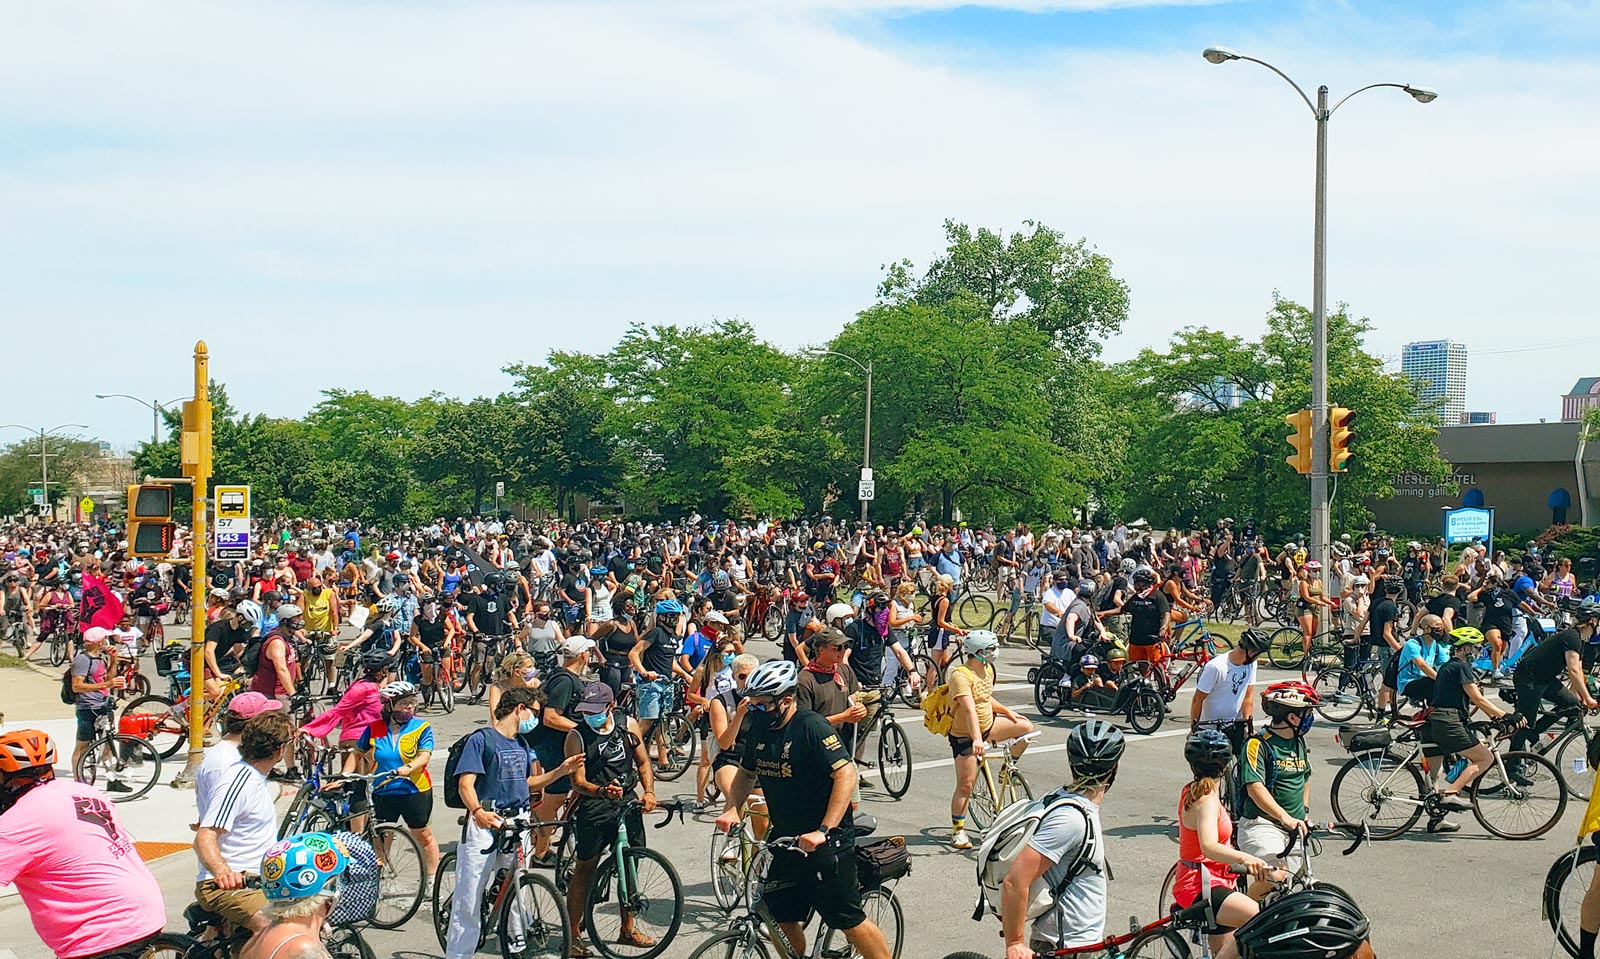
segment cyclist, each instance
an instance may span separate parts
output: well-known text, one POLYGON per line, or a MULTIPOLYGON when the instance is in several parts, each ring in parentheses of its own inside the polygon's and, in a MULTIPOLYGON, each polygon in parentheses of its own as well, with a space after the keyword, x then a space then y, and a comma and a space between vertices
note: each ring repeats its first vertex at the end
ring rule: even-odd
MULTIPOLYGON (((583 941, 581 923, 600 856, 614 845, 625 813, 628 842, 636 847, 645 845, 642 814, 656 809, 653 769, 642 739, 639 724, 623 714, 620 723, 614 711, 615 699, 608 685, 598 682, 586 685, 574 711, 582 723, 566 735, 565 757, 581 760, 572 775, 572 791, 578 796, 570 814, 574 830, 574 868, 567 890, 567 906, 572 925, 572 956, 578 959, 590 955, 583 941), (642 807, 630 807, 637 787, 642 788, 642 807)), ((657 944, 652 938, 634 928, 631 912, 622 910, 619 936, 624 945, 647 949, 657 944)))
POLYGON ((1462 791, 1493 763, 1490 747, 1479 740, 1467 726, 1469 712, 1475 706, 1493 719, 1503 718, 1506 713, 1482 695, 1472 663, 1485 640, 1484 634, 1474 627, 1464 626, 1450 632, 1444 641, 1451 649, 1451 658, 1437 670, 1434 693, 1425 737, 1446 754, 1457 754, 1469 762, 1455 780, 1437 792, 1439 812, 1430 812, 1427 828, 1429 832, 1456 832, 1460 826, 1445 819, 1442 810, 1465 811, 1472 807, 1459 797, 1462 791))
MULTIPOLYGON (((402 607, 401 600, 393 596, 386 596, 371 607, 367 623, 356 638, 340 648, 340 653, 346 655, 358 647, 365 651, 379 650, 386 653, 389 658, 397 658, 405 638, 395 627, 394 619, 402 607)), ((469 630, 472 621, 470 609, 468 615, 469 630)))
POLYGON ((113 804, 92 787, 54 776, 57 753, 50 736, 36 729, 24 729, 0 735, 0 887, 15 884, 38 937, 54 955, 68 957, 93 956, 97 959, 137 959, 166 922, 166 910, 158 882, 140 857, 113 804))
MULTIPOLYGON (((54 582, 44 591, 37 608, 41 610, 40 628, 22 658, 30 659, 43 643, 44 637, 69 628, 71 615, 76 603, 66 586, 59 582, 54 582)), ((53 574, 56 568, 52 566, 50 570, 53 574)))
POLYGON ((1123 734, 1111 723, 1092 719, 1075 727, 1068 736, 1066 746, 1071 782, 1045 799, 1048 808, 1025 847, 1018 853, 1003 881, 1001 912, 1007 959, 1033 959, 1036 953, 1047 954, 1058 949, 1093 945, 1104 940, 1107 905, 1107 883, 1104 847, 1096 838, 1101 834, 1099 814, 1106 794, 1114 783, 1125 745, 1123 734), (1035 919, 1031 931, 1025 929, 1029 902, 1033 899, 1033 888, 1041 880, 1054 893, 1054 906, 1035 919), (1057 804, 1058 797, 1071 801, 1057 804))
POLYGON ((323 739, 336 728, 340 730, 339 743, 341 747, 353 746, 371 724, 380 718, 383 708, 381 689, 397 675, 392 661, 382 650, 370 650, 362 654, 359 662, 360 678, 351 685, 334 705, 303 725, 300 734, 323 739))
POLYGON ((1458 594, 1460 583, 1455 573, 1445 573, 1441 580, 1441 592, 1427 600, 1425 604, 1426 611, 1442 618, 1446 632, 1466 623, 1466 604, 1458 594))
POLYGON ((1496 685, 1503 681, 1504 675, 1501 666, 1507 641, 1514 633, 1514 619, 1519 600, 1499 572, 1490 572, 1485 576, 1482 586, 1468 593, 1467 601, 1482 604, 1483 610, 1479 625, 1490 648, 1491 670, 1490 683, 1496 685))
POLYGON ((1398 623, 1400 614, 1397 599, 1401 586, 1393 577, 1381 577, 1375 580, 1375 595, 1364 618, 1357 626, 1356 632, 1361 641, 1359 647, 1346 647, 1346 669, 1355 671, 1359 658, 1378 659, 1383 665, 1383 679, 1378 698, 1379 713, 1386 713, 1394 705, 1393 684, 1397 682, 1395 662, 1402 645, 1398 623))
POLYGON ((273 803, 278 791, 266 779, 292 738, 293 722, 281 711, 265 711, 246 722, 240 736, 240 760, 213 783, 214 790, 197 791, 199 817, 193 846, 200 864, 194 896, 204 909, 222 916, 230 924, 259 933, 267 925, 261 909, 267 904, 260 890, 246 888, 245 872, 257 869, 270 848, 277 842, 277 818, 273 803))
MULTIPOLYGON (((1033 731, 1033 724, 1019 713, 992 697, 996 674, 992 663, 999 641, 991 630, 979 629, 970 632, 963 641, 967 661, 951 670, 948 677, 949 693, 954 713, 947 738, 954 758, 956 781, 950 804, 951 820, 951 847, 958 849, 973 848, 965 827, 969 798, 978 774, 978 762, 984 755, 986 743, 1009 740, 1033 731)), ((1012 756, 1020 756, 1027 746, 1027 742, 1017 742, 1011 748, 1012 756)))
POLYGON ((326 833, 316 832, 294 836, 272 847, 260 864, 265 901, 266 928, 248 942, 241 952, 240 959, 329 959, 329 954, 321 940, 328 917, 339 901, 337 882, 348 866, 348 859, 335 837, 326 833))
POLYGON ((1190 589, 1190 584, 1185 581, 1184 570, 1180 564, 1173 563, 1165 567, 1161 591, 1169 603, 1171 624, 1176 626, 1193 617, 1199 616, 1204 610, 1205 600, 1190 589))
MULTIPOLYGON (((647 740, 655 722, 669 709, 673 691, 673 677, 680 677, 686 681, 693 677, 679 662, 683 639, 681 632, 685 610, 681 603, 673 598, 656 602, 656 625, 641 637, 629 653, 630 664, 641 679, 635 690, 636 715, 641 727, 640 737, 647 740)), ((663 740, 659 745, 658 763, 664 768, 667 764, 667 743, 663 740)))
POLYGON ((1156 589, 1157 579, 1155 571, 1146 565, 1135 569, 1132 581, 1134 592, 1124 603, 1123 611, 1129 615, 1128 629, 1129 659, 1133 662, 1147 661, 1158 664, 1164 659, 1166 641, 1170 636, 1170 604, 1165 595, 1156 589))
MULTIPOLYGON (((586 658, 593 647, 593 641, 580 635, 562 641, 559 656, 562 666, 543 675, 540 689, 539 718, 531 732, 522 733, 519 738, 529 745, 543 770, 554 770, 561 766, 566 758, 565 747, 567 735, 576 728, 578 721, 574 708, 581 698, 586 685, 583 675, 586 658)), ((537 802, 536 811, 538 818, 548 821, 559 817, 561 808, 568 801, 572 785, 570 778, 564 775, 547 781, 537 802)), ((535 855, 542 858, 547 854, 551 834, 548 828, 535 832, 535 855)))
POLYGON ((890 959, 891 954, 881 930, 865 915, 857 878, 851 800, 858 776, 849 752, 835 730, 818 714, 797 709, 795 694, 799 670, 794 663, 773 660, 752 671, 745 688, 748 707, 758 718, 747 738, 738 773, 733 777, 717 827, 726 831, 741 821, 741 809, 757 783, 765 794, 773 837, 794 838, 799 849, 775 852, 770 866, 763 901, 797 955, 806 954, 804 925, 814 910, 829 927, 842 932, 861 959, 890 959), (832 783, 826 792, 821 787, 823 781, 832 783))
POLYGON ((1295 608, 1302 635, 1304 657, 1309 659, 1313 639, 1315 635, 1318 609, 1332 607, 1325 595, 1321 578, 1322 564, 1316 560, 1308 560, 1297 572, 1295 582, 1295 608))
MULTIPOLYGON (((1320 701, 1315 691, 1304 683, 1282 682, 1271 685, 1261 695, 1262 708, 1271 721, 1266 729, 1247 740, 1239 765, 1244 794, 1240 809, 1238 848, 1273 865, 1281 865, 1280 856, 1294 833, 1309 833, 1309 783, 1311 772, 1306 735, 1314 721, 1313 707, 1320 701)), ((1271 888, 1270 883, 1252 882, 1248 894, 1259 902, 1271 888)))
MULTIPOLYGON (((761 662, 751 653, 735 655, 729 669, 734 688, 719 690, 712 695, 708 709, 709 726, 717 748, 712 763, 712 777, 716 790, 723 795, 727 794, 742 756, 743 745, 751 725, 751 714, 744 691, 749 677, 761 662)), ((756 832, 758 839, 765 833, 756 832)))
POLYGON ((1355 903, 1328 885, 1323 885, 1286 895, 1265 908, 1235 934, 1235 942, 1241 959, 1302 959, 1313 956, 1328 959, 1376 959, 1368 939, 1370 923, 1355 903))
POLYGON ((1563 714, 1580 706, 1592 710, 1600 706, 1590 693, 1586 680, 1587 668, 1595 659, 1594 643, 1600 642, 1596 624, 1600 617, 1600 600, 1591 597, 1584 600, 1575 612, 1573 625, 1557 632, 1537 644, 1521 657, 1513 671, 1513 682, 1516 693, 1515 712, 1525 726, 1513 736, 1512 750, 1524 750, 1554 723, 1564 718, 1563 714), (1539 713, 1544 702, 1553 703, 1558 708, 1540 720, 1539 713))
POLYGON ((853 609, 845 603, 835 603, 828 610, 829 625, 811 638, 812 658, 800 673, 797 681, 796 694, 798 709, 816 711, 838 729, 847 745, 853 744, 857 725, 868 714, 868 708, 858 702, 860 683, 846 656, 854 641, 840 627, 854 625, 853 609))
MULTIPOLYGON (((111 672, 105 649, 109 631, 101 627, 91 627, 82 634, 82 650, 73 656, 70 669, 76 719, 76 739, 72 760, 72 769, 77 770, 89 746, 97 737, 97 724, 102 717, 113 715, 116 708, 114 692, 123 688, 125 682, 111 672)), ((111 780, 105 789, 110 792, 132 792, 131 787, 119 780, 111 780)))
POLYGON ((434 876, 440 857, 438 843, 430 825, 433 804, 432 781, 428 767, 434 748, 434 730, 428 722, 417 717, 417 688, 409 682, 394 680, 381 688, 382 716, 362 732, 355 746, 359 752, 347 754, 345 772, 355 772, 358 757, 364 758, 366 766, 376 773, 393 773, 393 778, 378 782, 372 790, 373 811, 379 823, 404 821, 422 849, 426 877, 434 876))
POLYGON ((229 700, 220 720, 220 736, 214 744, 205 748, 202 762, 196 774, 196 797, 214 791, 219 781, 240 760, 239 745, 245 723, 264 712, 283 709, 283 704, 253 692, 241 692, 229 700))
POLYGON ((1173 888, 1174 899, 1179 907, 1188 908, 1203 896, 1209 897, 1215 924, 1206 930, 1214 959, 1235 959, 1238 954, 1232 933, 1258 912, 1257 901, 1235 890, 1228 866, 1234 864, 1246 866, 1253 881, 1276 878, 1264 860, 1230 846, 1234 824, 1220 800, 1221 785, 1234 756, 1228 738, 1219 730, 1204 727, 1190 736, 1185 746, 1185 756, 1194 778, 1180 792, 1179 815, 1179 861, 1173 888))
POLYGON ((935 667, 923 678, 929 690, 937 684, 937 671, 945 669, 953 655, 952 642, 968 634, 966 630, 956 625, 954 621, 954 598, 955 580, 948 576, 941 574, 934 580, 931 610, 932 627, 929 638, 929 650, 935 667))
POLYGON ((1241 635, 1238 645, 1224 655, 1211 658, 1200 671, 1191 703, 1191 734, 1203 725, 1221 729, 1238 755, 1243 752, 1246 737, 1253 731, 1254 700, 1250 692, 1256 679, 1258 658, 1270 645, 1269 637, 1259 630, 1246 629, 1241 635))

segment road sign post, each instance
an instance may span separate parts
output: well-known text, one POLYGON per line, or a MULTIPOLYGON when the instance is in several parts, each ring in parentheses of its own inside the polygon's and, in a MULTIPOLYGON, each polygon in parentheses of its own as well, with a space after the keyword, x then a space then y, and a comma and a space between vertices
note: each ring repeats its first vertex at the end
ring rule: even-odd
MULTIPOLYGON (((194 391, 192 399, 183 403, 180 439, 180 461, 184 475, 192 480, 192 514, 191 519, 192 583, 202 597, 207 585, 207 496, 212 467, 212 407, 209 398, 209 350, 202 339, 195 344, 193 356, 194 391)), ((201 615, 199 625, 191 618, 188 752, 186 766, 172 782, 174 788, 192 788, 203 757, 204 663, 204 619, 201 615)))
POLYGON ((220 562, 227 561, 238 561, 248 559, 251 547, 250 487, 243 485, 216 486, 214 498, 215 522, 213 537, 213 558, 220 562))

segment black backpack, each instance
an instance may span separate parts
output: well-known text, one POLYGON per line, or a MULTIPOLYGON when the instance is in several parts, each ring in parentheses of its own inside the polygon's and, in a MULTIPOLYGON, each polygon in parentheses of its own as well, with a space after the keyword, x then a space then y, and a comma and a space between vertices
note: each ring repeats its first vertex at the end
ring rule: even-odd
POLYGON ((268 637, 258 636, 251 637, 238 646, 237 659, 245 674, 252 677, 257 673, 262 651, 268 637))
POLYGON ((460 759, 469 741, 482 732, 484 728, 479 728, 460 737, 449 747, 444 774, 443 794, 446 807, 456 809, 466 809, 465 804, 459 792, 458 779, 458 767, 460 759))
POLYGON ((76 701, 76 695, 74 691, 72 682, 73 674, 73 667, 70 663, 62 674, 60 696, 62 703, 66 705, 74 705, 76 701))

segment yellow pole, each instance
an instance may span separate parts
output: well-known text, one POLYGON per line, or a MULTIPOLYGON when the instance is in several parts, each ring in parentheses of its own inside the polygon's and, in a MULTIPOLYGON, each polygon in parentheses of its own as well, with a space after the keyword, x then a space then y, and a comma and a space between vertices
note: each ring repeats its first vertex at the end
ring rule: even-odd
POLYGON ((196 432, 197 461, 186 471, 191 475, 193 494, 191 528, 192 561, 191 596, 203 600, 193 610, 190 620, 191 627, 188 754, 185 768, 173 782, 175 788, 191 788, 203 758, 204 740, 204 655, 205 607, 203 598, 207 592, 207 535, 206 510, 207 484, 211 469, 211 408, 208 396, 208 348, 203 340, 196 343, 194 351, 194 394, 191 402, 192 422, 185 422, 183 430, 196 432))

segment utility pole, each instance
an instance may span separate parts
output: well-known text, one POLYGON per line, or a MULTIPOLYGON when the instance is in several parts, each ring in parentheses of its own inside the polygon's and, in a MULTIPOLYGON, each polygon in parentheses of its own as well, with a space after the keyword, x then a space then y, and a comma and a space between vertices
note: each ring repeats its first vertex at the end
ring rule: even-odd
MULTIPOLYGON (((1321 566, 1325 589, 1331 588, 1330 548, 1331 528, 1329 494, 1328 365, 1328 335, 1326 311, 1326 247, 1327 162, 1328 86, 1322 85, 1317 90, 1314 223, 1312 382, 1311 555, 1321 566)), ((1318 607, 1318 623, 1320 629, 1322 609, 1318 607)))
MULTIPOLYGON (((207 484, 212 470, 212 410, 208 395, 209 357, 207 345, 202 339, 194 347, 194 397, 183 404, 182 431, 180 435, 180 459, 184 474, 192 481, 192 515, 191 522, 192 584, 196 596, 205 596, 207 568, 207 484)), ((191 625, 188 753, 185 768, 172 782, 173 788, 192 788, 203 757, 204 741, 204 614, 197 625, 191 616, 191 625)))

